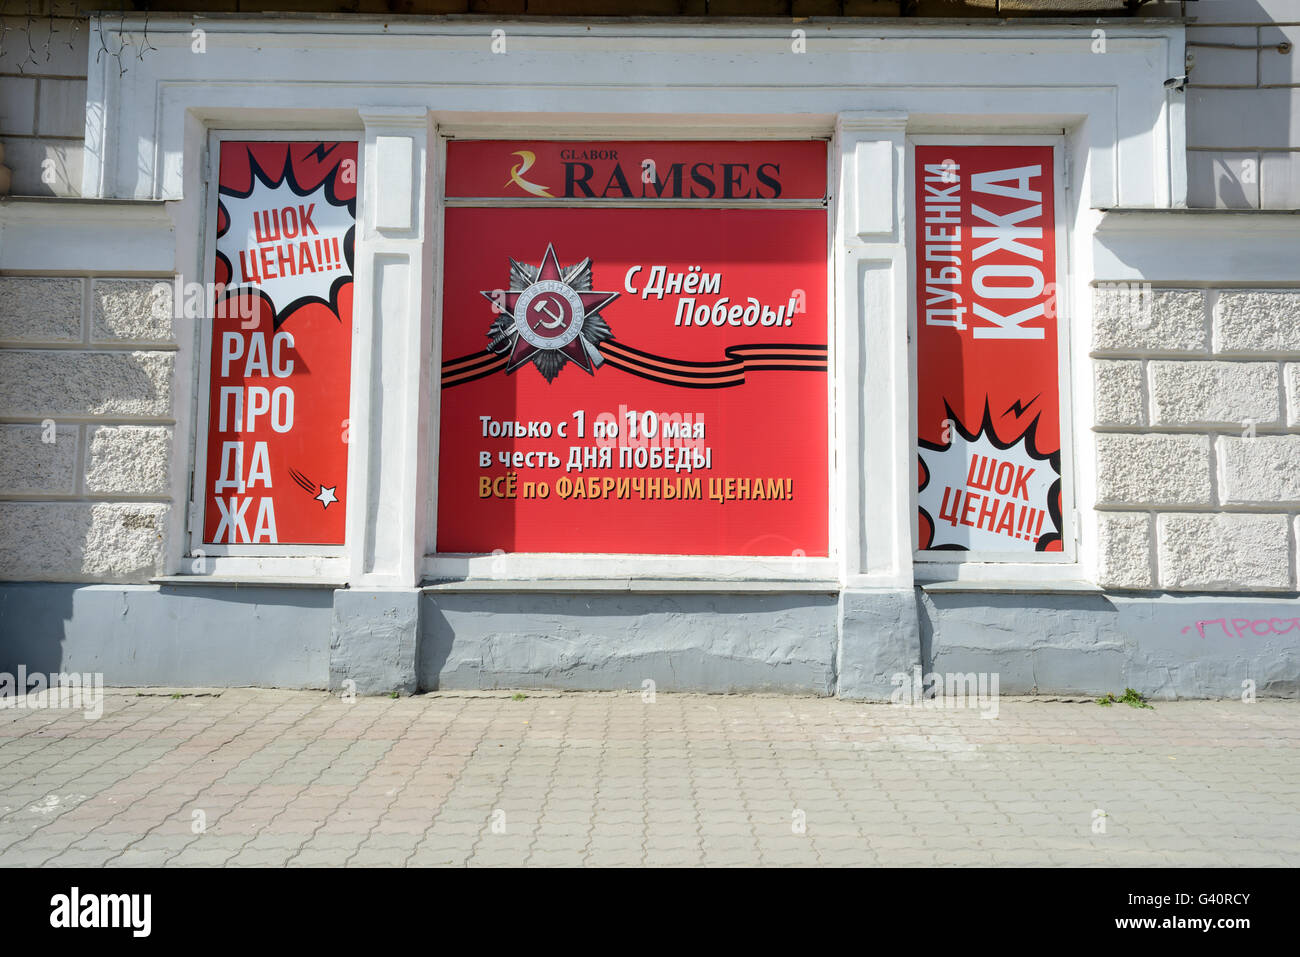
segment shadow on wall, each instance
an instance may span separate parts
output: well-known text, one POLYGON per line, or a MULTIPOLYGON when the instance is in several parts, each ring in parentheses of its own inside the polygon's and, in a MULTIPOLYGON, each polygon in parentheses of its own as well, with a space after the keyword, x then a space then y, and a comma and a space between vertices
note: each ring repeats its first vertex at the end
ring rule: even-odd
POLYGON ((1237 209, 1253 208, 1258 206, 1258 198, 1257 187, 1252 197, 1248 197, 1241 181, 1243 174, 1250 178, 1243 169, 1244 160, 1228 161, 1221 157, 1215 157, 1210 164, 1205 164, 1207 172, 1214 181, 1208 185, 1214 202, 1207 204, 1237 209))
POLYGON ((73 588, 64 585, 52 584, 18 584, 0 583, 0 673, 17 674, 19 666, 25 666, 28 673, 50 674, 63 671, 65 630, 73 615, 73 588))

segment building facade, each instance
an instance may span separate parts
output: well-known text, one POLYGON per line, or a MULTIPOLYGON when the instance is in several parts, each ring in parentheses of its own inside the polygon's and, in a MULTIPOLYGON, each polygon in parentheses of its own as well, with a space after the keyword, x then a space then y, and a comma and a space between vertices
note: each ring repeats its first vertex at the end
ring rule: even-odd
MULTIPOLYGON (((1116 18, 812 19, 128 15, 88 20, 83 128, 47 196, 8 198, 0 217, 0 670, 103 672, 108 685, 263 685, 381 692, 500 687, 787 691, 886 700, 913 672, 997 674, 1003 693, 1140 691, 1151 696, 1294 695, 1299 687, 1300 226, 1288 188, 1294 133, 1208 126, 1204 112, 1243 113, 1237 94, 1292 104, 1290 87, 1264 83, 1269 28, 1190 22, 1167 6, 1116 18), (1256 82, 1197 91, 1195 77, 1248 45, 1198 48, 1211 29, 1253 32, 1256 82)), ((58 98, 76 97, 76 76, 39 75, 18 155, 47 160, 58 98)), ((14 179, 37 193, 26 159, 14 179)))

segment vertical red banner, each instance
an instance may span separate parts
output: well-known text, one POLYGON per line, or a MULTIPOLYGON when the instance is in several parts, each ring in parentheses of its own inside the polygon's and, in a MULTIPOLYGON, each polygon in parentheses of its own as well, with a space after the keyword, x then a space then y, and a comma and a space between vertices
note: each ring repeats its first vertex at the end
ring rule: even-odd
POLYGON ((918 387, 918 543, 921 550, 967 550, 989 554, 1062 550, 1060 373, 1057 304, 1055 176, 1052 146, 926 146, 915 147, 915 249, 918 387))
POLYGON ((348 452, 357 149, 356 142, 226 142, 220 143, 214 301, 216 305, 210 342, 209 413, 203 493, 203 543, 224 545, 343 544, 348 452))

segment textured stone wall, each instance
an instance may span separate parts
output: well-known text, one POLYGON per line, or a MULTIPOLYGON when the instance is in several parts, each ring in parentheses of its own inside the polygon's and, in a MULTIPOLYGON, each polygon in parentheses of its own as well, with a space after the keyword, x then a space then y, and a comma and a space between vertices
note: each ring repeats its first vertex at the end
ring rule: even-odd
POLYGON ((66 277, 0 277, 0 580, 142 581, 162 571, 165 524, 171 519, 169 462, 173 435, 172 380, 175 352, 170 306, 150 294, 156 280, 66 277))
POLYGON ((1296 546, 1300 507, 1300 289, 1180 289, 1151 284, 1100 284, 1094 293, 1093 362, 1096 412, 1095 427, 1100 584, 1110 588, 1213 592, 1297 590, 1296 546))

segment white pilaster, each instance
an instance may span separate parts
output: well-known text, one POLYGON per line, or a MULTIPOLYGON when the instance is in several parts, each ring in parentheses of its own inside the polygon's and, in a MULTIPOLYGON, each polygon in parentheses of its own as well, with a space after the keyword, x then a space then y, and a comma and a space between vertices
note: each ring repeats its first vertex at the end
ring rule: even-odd
POLYGON ((365 128, 363 147, 363 195, 359 210, 356 250, 351 419, 350 497, 347 534, 350 584, 355 588, 409 588, 419 584, 429 475, 422 439, 428 416, 433 284, 431 264, 432 218, 429 195, 436 187, 429 175, 433 136, 430 116, 425 108, 364 108, 360 112, 365 128))
POLYGON ((911 449, 906 223, 904 178, 906 114, 899 112, 844 112, 837 115, 835 145, 838 162, 836 221, 836 386, 840 416, 836 438, 840 544, 842 579, 847 587, 908 587, 912 585, 910 463, 914 456, 911 449))

